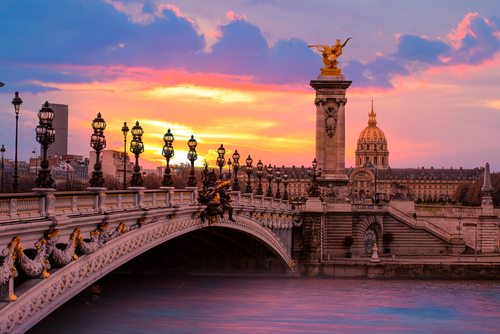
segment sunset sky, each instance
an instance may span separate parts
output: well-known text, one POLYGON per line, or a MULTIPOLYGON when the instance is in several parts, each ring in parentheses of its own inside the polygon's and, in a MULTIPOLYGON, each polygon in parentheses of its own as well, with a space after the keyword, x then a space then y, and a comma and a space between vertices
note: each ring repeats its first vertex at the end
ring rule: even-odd
POLYGON ((0 145, 5 144, 7 158, 14 158, 15 116, 11 101, 17 89, 24 102, 20 114, 20 160, 28 160, 35 145, 35 130, 38 110, 45 101, 70 105, 69 153, 89 156, 92 119, 100 112, 108 125, 105 132, 109 149, 123 150, 122 124, 126 120, 131 128, 137 119, 145 130, 145 169, 164 163, 161 153, 163 135, 169 127, 174 135, 175 163, 187 161, 187 140, 192 133, 198 141, 199 165, 205 157, 213 163, 216 150, 222 142, 231 154, 236 148, 244 159, 250 154, 254 160, 277 165, 309 165, 314 157, 315 123, 314 91, 308 84, 318 76, 322 63, 320 54, 307 47, 311 44, 334 44, 336 40, 351 37, 339 61, 346 80, 354 81, 347 92, 346 119, 346 167, 354 165, 354 152, 359 134, 367 125, 372 96, 379 126, 387 136, 391 167, 478 167, 490 162, 493 171, 500 170, 500 7, 498 1, 369 1, 221 0, 203 1, 139 0, 135 1, 89 0, 1 0, 0 5, 0 82, 6 83, 0 90, 0 145))

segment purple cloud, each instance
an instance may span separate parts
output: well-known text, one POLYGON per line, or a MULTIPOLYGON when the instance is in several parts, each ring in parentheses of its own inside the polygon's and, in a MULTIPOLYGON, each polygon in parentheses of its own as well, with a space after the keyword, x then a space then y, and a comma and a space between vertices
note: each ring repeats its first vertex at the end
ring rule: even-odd
POLYGON ((491 20, 487 20, 477 14, 468 13, 459 25, 449 36, 450 42, 446 43, 442 40, 432 40, 414 35, 403 35, 398 38, 398 51, 390 56, 396 59, 408 61, 416 61, 432 65, 456 65, 461 64, 476 65, 493 58, 494 54, 500 50, 500 41, 496 34, 500 33, 499 24, 499 19, 495 17, 491 20))

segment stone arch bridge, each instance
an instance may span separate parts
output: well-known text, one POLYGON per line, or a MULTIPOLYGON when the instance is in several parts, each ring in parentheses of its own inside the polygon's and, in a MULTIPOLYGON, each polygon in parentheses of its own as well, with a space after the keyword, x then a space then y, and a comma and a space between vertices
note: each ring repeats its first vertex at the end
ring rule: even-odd
MULTIPOLYGON (((0 309, 0 333, 24 332, 55 309, 103 276, 148 250, 177 237, 200 229, 221 228, 240 232, 250 237, 273 254, 279 260, 286 272, 293 273, 295 264, 291 257, 292 227, 301 225, 299 218, 289 202, 232 192, 234 220, 229 220, 226 215, 210 221, 200 218, 205 207, 197 204, 197 189, 169 190, 158 190, 38 193, 14 194, 0 198, 0 243, 4 248, 2 252, 3 260, 0 270, 0 279, 2 283, 0 309), (24 275, 26 281, 14 289, 14 280, 18 273, 24 275)), ((246 249, 258 258, 259 250, 246 249)))

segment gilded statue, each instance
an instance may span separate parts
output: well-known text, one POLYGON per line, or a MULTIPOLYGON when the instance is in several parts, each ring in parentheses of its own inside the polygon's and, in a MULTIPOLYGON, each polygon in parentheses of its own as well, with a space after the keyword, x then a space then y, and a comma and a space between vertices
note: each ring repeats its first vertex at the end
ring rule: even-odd
POLYGON ((338 56, 342 55, 342 51, 348 41, 352 37, 349 37, 342 45, 340 39, 337 39, 336 44, 332 46, 324 45, 310 45, 309 48, 314 47, 321 52, 322 52, 323 60, 325 67, 321 69, 322 75, 326 75, 337 76, 341 75, 341 71, 338 67, 338 56))

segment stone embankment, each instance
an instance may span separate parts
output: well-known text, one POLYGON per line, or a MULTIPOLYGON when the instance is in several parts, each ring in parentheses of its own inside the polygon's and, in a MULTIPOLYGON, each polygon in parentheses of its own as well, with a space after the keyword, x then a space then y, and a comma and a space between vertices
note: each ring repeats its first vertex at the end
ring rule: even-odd
POLYGON ((378 263, 370 262, 370 259, 359 259, 355 260, 349 259, 338 259, 331 261, 325 261, 321 263, 309 263, 299 264, 300 271, 302 276, 342 277, 401 279, 448 279, 471 280, 500 280, 500 257, 483 256, 479 257, 476 264, 473 256, 463 256, 459 263, 456 257, 443 257, 412 259, 407 258, 401 259, 383 259, 378 263))

